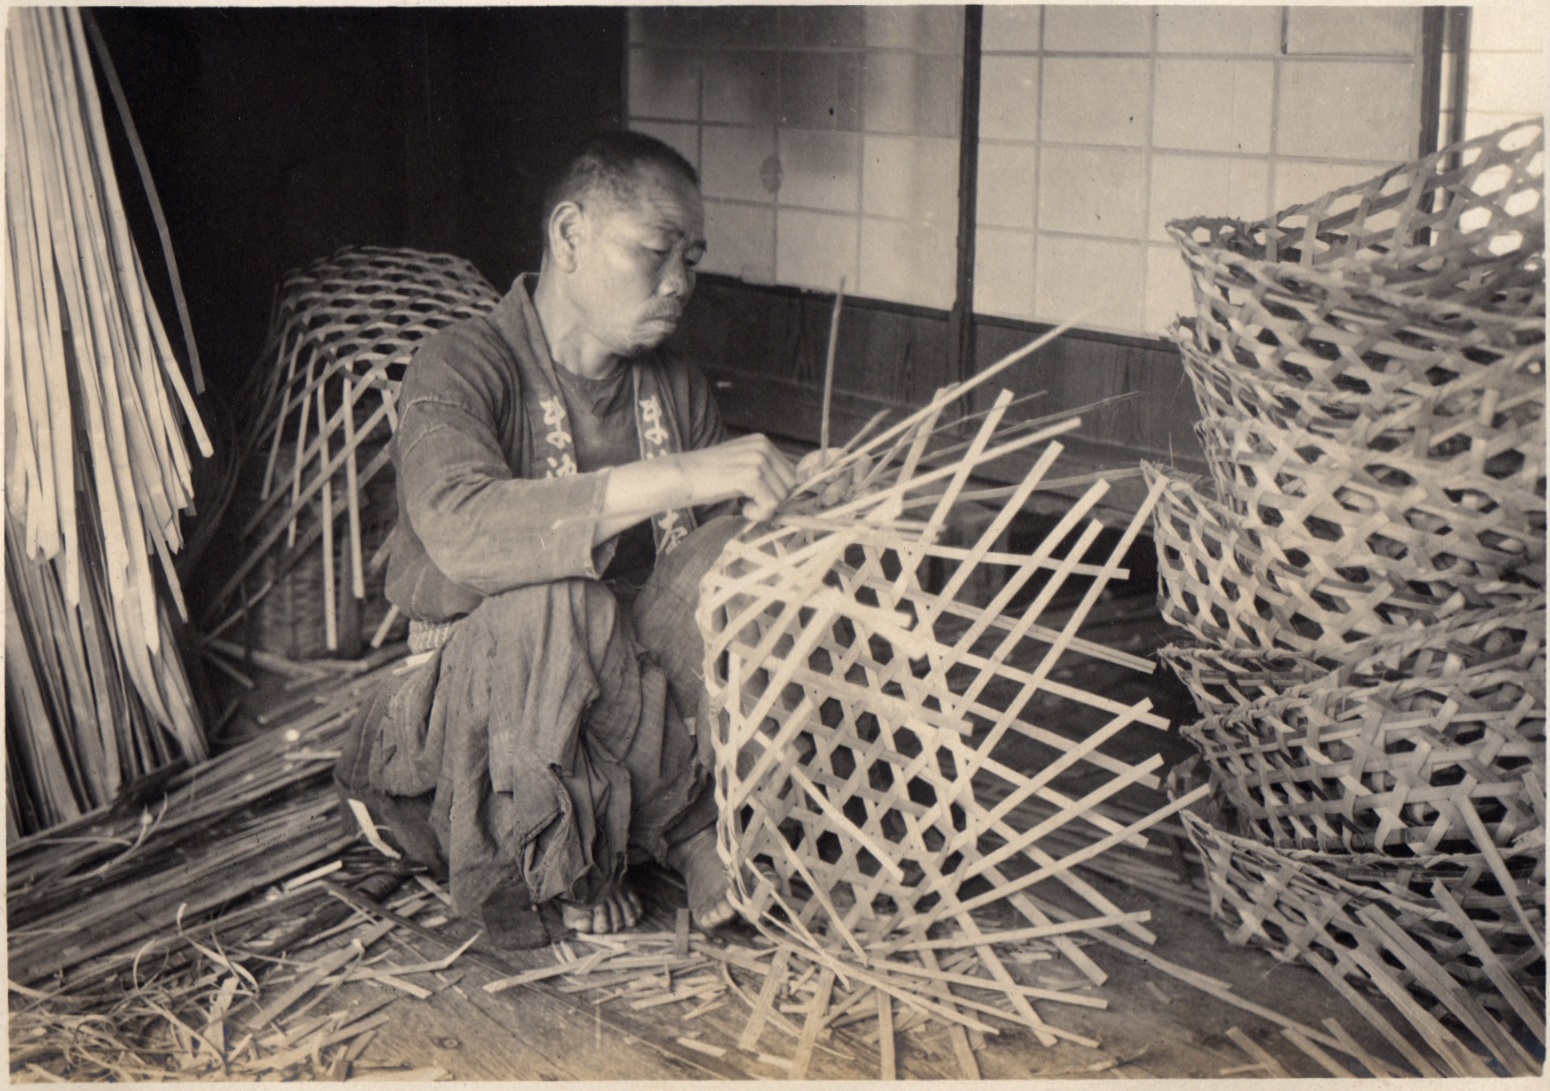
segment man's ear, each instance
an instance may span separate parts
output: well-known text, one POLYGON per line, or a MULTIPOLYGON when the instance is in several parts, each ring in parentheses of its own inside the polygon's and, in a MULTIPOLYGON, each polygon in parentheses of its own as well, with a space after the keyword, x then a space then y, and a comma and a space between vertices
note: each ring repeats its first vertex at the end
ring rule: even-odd
POLYGON ((576 252, 585 235, 585 218, 582 208, 574 201, 565 201, 558 204, 552 212, 548 224, 548 240, 550 252, 563 272, 572 272, 576 265, 576 252))

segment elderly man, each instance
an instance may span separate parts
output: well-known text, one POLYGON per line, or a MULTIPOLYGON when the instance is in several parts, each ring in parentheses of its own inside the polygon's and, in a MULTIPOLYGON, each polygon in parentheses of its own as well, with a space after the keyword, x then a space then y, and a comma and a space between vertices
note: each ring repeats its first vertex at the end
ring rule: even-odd
POLYGON ((448 328, 419 348, 402 387, 394 452, 400 512, 391 542, 386 594, 410 619, 411 658, 364 712, 336 774, 369 836, 387 836, 413 858, 448 869, 455 908, 466 913, 517 890, 525 902, 559 901, 566 924, 580 931, 610 931, 636 924, 642 905, 623 880, 628 860, 650 857, 683 873, 697 926, 712 928, 733 917, 715 844, 707 744, 695 736, 704 646, 692 616, 699 578, 744 520, 717 510, 765 518, 796 484, 793 466, 761 435, 728 441, 704 376, 659 348, 683 315, 706 244, 697 174, 678 153, 645 135, 614 131, 584 144, 545 199, 545 253, 538 276, 523 275, 489 315, 448 328))

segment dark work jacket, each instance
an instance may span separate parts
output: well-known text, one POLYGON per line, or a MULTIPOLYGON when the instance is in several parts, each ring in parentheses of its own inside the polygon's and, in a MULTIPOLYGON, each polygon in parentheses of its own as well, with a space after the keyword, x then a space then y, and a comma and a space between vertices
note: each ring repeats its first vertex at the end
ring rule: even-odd
MULTIPOLYGON (((577 437, 578 474, 544 479, 535 464, 534 438, 545 426, 535 390, 555 388, 553 364, 529 291, 535 279, 524 275, 488 315, 452 325, 425 341, 408 367, 398 400, 399 423, 392 446, 399 511, 389 544, 386 595, 409 619, 437 623, 467 615, 490 594, 571 577, 598 578, 611 560, 617 538, 592 546, 609 470, 592 463, 581 435, 577 437)), ((705 377, 696 367, 658 348, 632 360, 629 367, 653 369, 664 403, 664 421, 680 451, 709 446, 723 441, 725 431, 705 377)), ((567 405, 574 422, 579 407, 567 405)))

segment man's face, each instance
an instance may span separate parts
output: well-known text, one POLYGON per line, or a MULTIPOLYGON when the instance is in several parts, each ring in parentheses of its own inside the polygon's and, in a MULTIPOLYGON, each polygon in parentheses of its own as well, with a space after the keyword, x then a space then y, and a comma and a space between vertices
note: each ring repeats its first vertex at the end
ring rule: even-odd
POLYGON ((694 268, 705 251, 703 204, 695 187, 674 173, 649 166, 638 172, 633 201, 619 202, 601 194, 583 203, 587 226, 584 242, 576 248, 576 267, 571 279, 571 296, 585 317, 587 333, 616 354, 629 357, 659 344, 674 331, 695 284, 694 268))

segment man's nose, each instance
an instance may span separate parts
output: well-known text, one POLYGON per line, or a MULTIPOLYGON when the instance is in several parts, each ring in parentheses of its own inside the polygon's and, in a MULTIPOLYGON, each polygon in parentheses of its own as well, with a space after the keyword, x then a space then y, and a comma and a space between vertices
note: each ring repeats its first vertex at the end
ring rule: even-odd
POLYGON ((671 297, 687 294, 693 287, 693 273, 682 259, 676 258, 667 262, 659 287, 660 294, 671 297))

